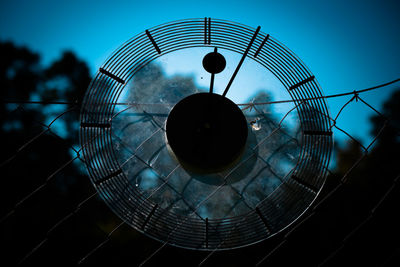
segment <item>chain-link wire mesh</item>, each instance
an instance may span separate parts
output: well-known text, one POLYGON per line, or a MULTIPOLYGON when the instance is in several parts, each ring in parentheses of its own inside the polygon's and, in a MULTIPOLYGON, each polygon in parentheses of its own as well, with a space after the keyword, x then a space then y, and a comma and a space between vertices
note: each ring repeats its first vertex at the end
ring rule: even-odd
MULTIPOLYGON (((336 115, 330 118, 333 130, 342 132, 347 135, 356 153, 349 159, 344 161, 343 169, 337 170, 341 163, 337 162, 336 169, 330 170, 327 183, 312 208, 304 215, 302 220, 278 235, 261 243, 237 250, 220 252, 216 249, 210 252, 187 251, 168 246, 168 240, 161 244, 137 233, 109 211, 93 189, 82 169, 83 160, 80 153, 85 144, 78 148, 65 140, 55 129, 54 125, 67 114, 77 112, 79 107, 78 103, 13 101, 15 106, 6 116, 25 116, 31 111, 25 107, 32 105, 64 105, 68 107, 51 119, 49 123, 33 120, 31 136, 21 135, 21 142, 14 152, 3 156, 0 166, 3 174, 2 187, 13 192, 13 197, 3 207, 0 221, 3 239, 6 245, 5 258, 13 264, 32 264, 45 261, 49 258, 62 264, 79 264, 101 263, 120 264, 125 261, 134 265, 157 265, 163 262, 174 264, 210 266, 217 264, 224 266, 239 266, 245 262, 247 266, 268 266, 283 265, 295 262, 309 266, 336 266, 344 263, 364 263, 374 266, 386 266, 398 261, 399 245, 397 241, 399 236, 397 215, 399 190, 398 182, 400 175, 399 167, 391 165, 400 159, 399 154, 390 154, 391 163, 379 162, 376 158, 382 156, 376 150, 388 149, 382 145, 389 134, 394 134, 399 141, 399 129, 396 121, 379 111, 364 100, 361 94, 400 81, 398 79, 389 83, 367 89, 323 97, 348 97, 336 115), (351 131, 339 127, 344 110, 351 105, 364 105, 375 112, 381 126, 370 143, 365 145, 352 136, 351 131), (46 158, 32 158, 32 154, 43 149, 48 152, 47 157, 59 158, 55 167, 46 165, 46 158), (32 179, 20 179, 17 171, 22 168, 30 168, 32 179), (66 151, 51 151, 52 142, 62 143, 66 151), (68 180, 75 173, 80 173, 79 180, 75 185, 68 185, 68 180), (34 172, 39 168, 47 168, 46 177, 37 177, 34 172), (375 171, 373 179, 362 180, 371 169, 375 171), (21 193, 19 182, 30 183, 21 193), (77 193, 66 194, 63 188, 77 193), (58 207, 57 203, 60 198, 64 199, 58 207), (56 246, 67 250, 60 252, 56 246), (367 166, 374 163, 382 166, 367 166), (71 169, 80 169, 75 172, 71 169)), ((242 104, 243 109, 255 108, 259 105, 278 104, 285 101, 242 104)), ((286 115, 276 127, 279 128, 286 115)))

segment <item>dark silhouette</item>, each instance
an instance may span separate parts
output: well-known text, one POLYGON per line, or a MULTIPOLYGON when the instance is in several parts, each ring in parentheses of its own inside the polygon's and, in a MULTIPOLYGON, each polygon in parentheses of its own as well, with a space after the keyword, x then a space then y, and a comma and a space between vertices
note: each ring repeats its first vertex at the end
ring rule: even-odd
POLYGON ((217 47, 215 47, 213 52, 209 53, 205 56, 204 57, 202 61, 202 64, 204 68, 207 72, 211 73, 210 86, 209 92, 213 94, 213 90, 215 74, 222 72, 225 69, 226 65, 226 61, 224 57, 224 56, 217 52, 217 47))
MULTIPOLYGON (((90 81, 89 71, 85 63, 77 58, 72 52, 65 52, 60 59, 44 69, 40 64, 40 56, 25 48, 17 47, 9 42, 0 42, 0 115, 1 155, 0 218, 0 235, 3 246, 1 266, 14 266, 28 255, 21 265, 38 266, 73 266, 92 250, 105 241, 110 241, 81 264, 83 265, 136 266, 157 249, 162 244, 135 231, 125 224, 108 238, 107 234, 122 222, 98 197, 90 198, 87 202, 81 203, 95 192, 77 155, 73 148, 78 146, 79 106, 90 81), (68 105, 21 105, 8 103, 14 101, 23 102, 31 100, 72 103, 68 105), (55 116, 74 107, 75 102, 77 107, 59 118, 49 130, 46 126, 55 116)), ((318 209, 318 214, 304 224, 291 235, 287 244, 278 249, 269 260, 265 262, 265 266, 282 266, 295 263, 299 266, 315 266, 341 245, 344 237, 370 215, 372 210, 393 185, 393 189, 374 213, 372 218, 357 231, 328 265, 337 266, 378 266, 387 261, 388 265, 398 262, 399 242, 399 184, 393 182, 400 172, 400 140, 399 136, 400 122, 400 91, 396 91, 384 106, 383 114, 390 119, 383 131, 379 132, 385 121, 381 115, 372 118, 374 136, 380 132, 375 145, 364 159, 347 175, 348 181, 338 192, 318 209)), ((215 253, 204 266, 252 266, 276 246, 287 231, 266 241, 245 248, 215 253)), ((197 266, 209 253, 181 249, 167 246, 148 262, 148 266, 197 266)), ((360 158, 365 153, 357 143, 351 142, 337 153, 337 169, 328 179, 326 186, 321 194, 321 198, 325 196, 360 158)))
MULTIPOLYGON (((59 122, 47 131, 45 124, 71 106, 35 105, 6 104, 15 101, 22 102, 31 100, 77 102, 81 100, 90 80, 88 67, 71 52, 64 53, 61 58, 47 68, 41 68, 38 55, 25 48, 16 47, 11 42, 0 43, 1 67, 0 75, 1 93, 1 119, 0 123, 2 172, 0 192, 1 204, 1 236, 6 248, 3 252, 2 262, 6 262, 5 266, 17 264, 40 242, 46 240, 44 244, 26 263, 30 265, 37 261, 41 264, 68 265, 77 263, 76 257, 85 252, 80 248, 77 253, 72 249, 80 238, 92 239, 101 232, 95 227, 88 227, 87 220, 81 218, 74 223, 77 218, 65 222, 65 226, 73 231, 67 231, 62 227, 54 231, 47 233, 56 222, 74 210, 77 204, 94 191, 77 163, 78 159, 72 161, 74 152, 71 147, 78 144, 78 119, 79 109, 64 115, 59 122), (57 137, 56 132, 63 133, 63 138, 57 137)), ((89 250, 88 244, 82 246, 89 250)))
MULTIPOLYGON (((400 235, 398 227, 400 223, 398 214, 400 199, 400 192, 398 183, 400 172, 400 106, 400 90, 396 90, 386 102, 383 107, 382 116, 376 115, 371 118, 373 129, 371 134, 378 137, 373 147, 357 166, 348 173, 348 180, 337 206, 341 206, 340 213, 344 215, 337 219, 342 225, 353 226, 369 216, 374 216, 361 228, 359 233, 351 240, 346 248, 332 263, 339 265, 345 264, 371 266, 381 266, 386 259, 388 267, 393 265, 395 260, 399 261, 400 249, 398 242, 400 235), (391 189, 390 193, 382 201, 382 197, 391 189), (374 209, 379 202, 381 204, 375 211, 374 209)), ((336 177, 343 177, 365 152, 357 142, 352 141, 343 149, 339 149, 338 154, 336 177)))

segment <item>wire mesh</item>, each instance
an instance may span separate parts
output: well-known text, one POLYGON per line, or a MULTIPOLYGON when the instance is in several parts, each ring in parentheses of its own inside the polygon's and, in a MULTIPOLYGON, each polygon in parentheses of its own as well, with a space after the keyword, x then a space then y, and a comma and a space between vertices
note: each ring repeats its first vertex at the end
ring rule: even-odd
MULTIPOLYGON (((337 183, 329 184, 303 219, 270 240, 270 244, 258 244, 256 250, 258 254, 246 259, 250 265, 262 266, 285 261, 283 256, 287 251, 294 252, 293 245, 303 254, 306 249, 299 249, 299 245, 303 242, 302 238, 320 234, 312 231, 316 224, 322 222, 328 223, 325 217, 321 219, 335 204, 344 190, 351 191, 352 174, 356 172, 373 151, 374 145, 388 126, 392 124, 392 119, 386 117, 362 98, 360 94, 400 81, 400 78, 391 82, 362 90, 328 96, 316 95, 292 95, 297 100, 296 105, 306 105, 303 100, 320 100, 336 97, 350 96, 335 117, 325 117, 327 113, 322 112, 313 114, 327 121, 324 130, 329 131, 335 129, 344 133, 362 149, 362 153, 349 167, 340 178, 337 183), (365 146, 347 131, 340 128, 337 124, 341 117, 342 111, 356 102, 361 103, 384 119, 384 123, 372 141, 365 146)), ((363 237, 372 233, 370 224, 383 218, 395 221, 390 211, 385 213, 389 202, 395 201, 399 190, 398 185, 399 173, 392 177, 388 177, 389 183, 385 184, 385 188, 381 190, 373 205, 368 205, 362 213, 360 220, 347 226, 347 230, 340 236, 324 240, 323 254, 310 256, 312 249, 305 254, 302 261, 311 265, 325 266, 339 262, 357 243, 352 240, 364 240, 357 235, 364 231, 363 237)), ((82 149, 95 140, 102 137, 107 127, 94 130, 79 149, 65 144, 74 156, 59 165, 45 180, 15 203, 12 209, 5 212, 0 222, 4 227, 13 216, 21 220, 18 213, 24 214, 23 206, 35 201, 40 192, 49 187, 54 178, 58 176, 72 164, 85 161, 81 156, 82 149)), ((204 25, 208 21, 199 20, 192 23, 176 22, 177 32, 183 30, 197 36, 199 42, 223 46, 227 49, 236 49, 241 53, 245 48, 246 41, 240 42, 231 47, 232 43, 226 45, 213 30, 220 28, 225 29, 227 23, 242 40, 249 40, 253 32, 242 25, 231 25, 224 21, 216 22, 211 29, 212 39, 204 30, 204 25)), ((34 240, 31 248, 15 257, 15 263, 26 264, 49 242, 57 237, 54 233, 62 230, 62 226, 69 223, 71 219, 81 213, 85 206, 93 205, 97 192, 92 192, 74 205, 71 212, 67 211, 48 227, 42 239, 34 240)), ((43 136, 55 136, 61 143, 64 139, 52 130, 54 122, 62 119, 65 114, 79 108, 75 103, 61 102, 22 101, 13 111, 26 112, 24 106, 34 104, 70 105, 71 108, 59 114, 48 124, 38 123, 43 129, 31 137, 18 148, 14 154, 8 155, 1 163, 0 168, 6 168, 11 164, 18 162, 19 156, 32 146, 43 136)), ((78 255, 71 255, 78 265, 89 262, 91 258, 100 257, 96 252, 105 247, 126 223, 121 221, 94 241, 92 245, 85 247, 86 253, 78 255)), ((218 238, 214 241, 216 245, 208 252, 199 252, 195 258, 198 265, 213 265, 213 258, 229 255, 217 250, 229 241, 236 229, 248 217, 243 217, 238 221, 233 222, 226 235, 218 238)), ((272 60, 267 53, 260 50, 256 58, 266 59, 261 63, 268 67, 271 72, 275 73, 288 88, 312 76, 308 71, 300 67, 293 67, 291 60, 297 60, 291 55, 286 55, 289 59, 281 69, 295 69, 299 79, 295 80, 288 78, 283 74, 278 74, 276 69, 269 65, 267 60, 272 60)), ((167 257, 162 251, 168 247, 168 239, 159 246, 155 242, 150 251, 144 250, 142 256, 137 263, 145 266, 167 257)), ((132 58, 122 55, 113 55, 107 62, 104 67, 125 81, 129 80, 128 74, 121 73, 132 73, 148 61, 141 62, 142 65, 133 67, 128 70, 119 69, 110 62, 115 57, 125 57, 129 62, 132 58)), ((88 115, 89 120, 83 123, 110 123, 115 115, 112 111, 113 105, 125 103, 112 103, 114 104, 100 106, 109 117, 99 116, 92 114, 88 115)), ((398 259, 399 247, 387 245, 387 253, 380 253, 376 265, 387 265, 398 259)), ((178 47, 168 47, 169 41, 157 42, 168 29, 168 24, 156 30, 149 29, 163 54, 178 47)), ((149 52, 140 51, 145 55, 153 54, 157 57, 157 53, 145 33, 133 39, 147 44, 149 52)), ((274 104, 272 101, 267 103, 247 103, 240 105, 244 108, 255 108, 259 105, 274 104)), ((279 44, 271 40, 271 50, 276 52, 283 53, 279 44)), ((393 223, 384 233, 398 235, 393 223)), ((161 216, 153 206, 147 209, 146 214, 152 213, 156 216, 161 216)), ((256 42, 260 47, 267 35, 256 37, 256 42)), ((258 212, 263 212, 262 208, 252 214, 259 220, 258 212)), ((111 96, 107 101, 114 102, 117 96, 111 96)), ((110 173, 103 172, 98 176, 107 177, 110 173)), ((174 226, 184 225, 188 222, 184 220, 174 226)), ((127 49, 132 42, 128 42, 121 50, 127 49)), ((109 168, 115 171, 120 170, 119 166, 109 168)), ((341 215, 338 219, 345 219, 345 214, 335 213, 341 215)), ((94 98, 93 105, 99 102, 99 98, 94 98)), ((257 50, 253 49, 250 54, 256 54, 257 50)), ((201 238, 200 245, 204 244, 205 240, 201 238)), ((197 45, 195 42, 184 45, 197 45)), ((332 173, 327 167, 324 171, 332 173)), ((175 45, 177 36, 173 36, 175 45)), ((168 183, 168 175, 164 182, 168 183)), ((329 233, 329 228, 323 230, 329 233)), ((334 219, 331 215, 327 219, 334 219)), ((78 239, 74 242, 79 245, 78 239)), ((105 84, 104 79, 99 79, 105 84)), ((322 103, 318 101, 315 105, 322 103)), ((145 197, 142 202, 146 201, 145 197)))
MULTIPOLYGON (((109 206, 130 225, 152 237, 177 246, 195 249, 227 249, 243 246, 257 242, 279 232, 304 212, 310 205, 324 182, 332 144, 332 139, 326 105, 314 76, 310 72, 294 54, 267 34, 239 24, 221 20, 197 19, 177 21, 152 28, 133 38, 116 51, 100 69, 91 84, 82 105, 81 116, 81 141, 86 144, 95 134, 99 138, 82 149, 92 181, 109 206), (177 50, 210 45, 249 56, 272 72, 284 85, 295 102, 300 119, 303 134, 301 150, 301 157, 287 179, 263 201, 259 203, 243 218, 238 216, 219 219, 207 218, 198 215, 198 209, 217 192, 225 188, 227 178, 240 164, 227 174, 220 185, 199 203, 189 205, 191 213, 183 217, 144 197, 142 193, 129 182, 129 177, 118 162, 112 134, 113 128, 111 123, 115 117, 122 113, 114 111, 120 95, 131 78, 144 66, 158 57, 177 50), (305 97, 311 100, 304 101, 305 97)), ((164 185, 169 186, 165 179, 173 174, 163 166, 158 167, 150 163, 153 158, 158 157, 159 150, 147 158, 138 152, 141 145, 147 146, 142 142, 139 147, 132 149, 130 160, 134 157, 145 168, 151 168, 160 177, 164 185)), ((138 107, 136 111, 145 114, 168 114, 168 110, 152 103, 135 103, 138 107)), ((161 117, 149 116, 153 124, 157 125, 155 132, 165 131, 161 117)), ((183 193, 177 192, 179 198, 188 203, 183 197, 183 193)), ((263 141, 257 144, 254 149, 270 137, 266 137, 263 141)), ((161 104, 167 107, 177 103, 161 104)), ((129 145, 119 142, 129 150, 129 145)), ((158 139, 148 140, 150 144, 158 139)), ((277 130, 281 130, 280 124, 277 130)))

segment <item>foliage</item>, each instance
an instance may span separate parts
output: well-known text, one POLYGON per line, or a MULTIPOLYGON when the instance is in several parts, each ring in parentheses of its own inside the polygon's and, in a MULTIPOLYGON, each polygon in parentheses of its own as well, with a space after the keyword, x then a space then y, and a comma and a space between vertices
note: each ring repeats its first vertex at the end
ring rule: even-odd
MULTIPOLYGON (((78 123, 79 109, 66 113, 50 131, 42 123, 51 121, 55 115, 67 110, 67 106, 57 109, 49 105, 25 105, 7 104, 8 101, 60 101, 80 103, 90 80, 88 66, 71 52, 66 52, 48 67, 40 66, 40 56, 26 48, 17 47, 9 42, 0 42, 0 120, 1 152, 2 172, 0 194, 1 207, 0 216, 13 212, 5 221, 0 222, 0 234, 2 242, 8 246, 2 251, 4 266, 13 265, 35 248, 41 241, 45 241, 26 263, 34 265, 73 266, 84 256, 107 238, 107 234, 115 228, 120 222, 99 199, 95 199, 87 209, 84 205, 78 211, 76 206, 94 192, 89 180, 78 164, 79 160, 71 147, 78 145, 78 123), (67 218, 53 231, 47 232, 63 218, 67 218), (31 192, 35 192, 27 201, 19 202, 31 192), (58 137, 51 131, 57 131, 63 138, 58 137)), ((275 263, 295 261, 296 257, 315 242, 313 258, 307 257, 310 262, 323 259, 330 250, 364 219, 392 185, 394 179, 400 172, 399 156, 400 146, 400 91, 396 91, 383 107, 383 115, 390 119, 387 123, 381 115, 371 118, 374 136, 380 133, 375 145, 369 150, 367 157, 357 143, 351 142, 337 153, 337 168, 329 178, 322 197, 345 176, 348 181, 332 201, 326 203, 319 219, 311 222, 304 235, 298 230, 297 246, 287 250, 292 256, 278 259, 275 263)), ((373 265, 392 254, 395 248, 390 242, 397 242, 399 220, 392 215, 398 210, 399 194, 393 195, 385 202, 375 218, 345 252, 337 260, 339 265, 351 263, 373 265)), ((135 265, 153 252, 160 244, 124 226, 114 234, 112 245, 107 247, 107 253, 98 253, 90 259, 89 263, 115 266, 115 262, 135 265)), ((273 240, 236 251, 220 253, 211 263, 219 264, 223 262, 228 266, 243 266, 250 259, 264 255, 272 248, 273 240)), ((165 265, 164 258, 177 264, 177 256, 186 266, 199 263, 207 254, 190 251, 183 253, 179 248, 167 248, 152 262, 165 265)))

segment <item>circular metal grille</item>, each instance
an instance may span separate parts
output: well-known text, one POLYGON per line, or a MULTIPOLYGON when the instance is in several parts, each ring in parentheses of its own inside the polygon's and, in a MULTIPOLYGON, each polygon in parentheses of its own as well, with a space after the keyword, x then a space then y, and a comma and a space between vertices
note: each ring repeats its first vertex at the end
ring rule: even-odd
MULTIPOLYGON (((332 134, 327 107, 315 77, 293 53, 269 35, 250 27, 229 21, 213 19, 188 19, 164 24, 147 30, 128 41, 109 57, 92 80, 82 105, 80 136, 85 161, 91 180, 99 194, 115 213, 129 225, 155 239, 180 247, 205 250, 214 249, 229 249, 248 245, 265 239, 283 230, 299 218, 312 203, 324 184, 332 146, 332 134), (301 129, 301 146, 297 162, 280 185, 252 208, 249 212, 235 216, 216 218, 200 217, 196 211, 198 206, 192 207, 192 213, 182 214, 171 209, 165 208, 132 183, 130 171, 121 166, 113 136, 113 120, 127 109, 117 110, 119 96, 129 81, 144 67, 157 58, 172 52, 193 47, 216 47, 242 54, 248 49, 247 58, 255 61, 263 66, 277 78, 287 90, 293 100, 299 117, 301 129), (249 42, 254 36, 254 43, 248 48, 249 42)), ((157 172, 159 167, 133 153, 131 157, 137 157, 140 164, 157 172)), ((165 181, 161 186, 166 186, 170 174, 179 168, 179 164, 168 174, 164 175, 165 181)), ((222 180, 220 185, 215 185, 216 191, 228 185, 222 180)), ((159 127, 163 131, 164 124, 160 123, 159 127)), ((130 103, 137 106, 142 103, 130 103)))

